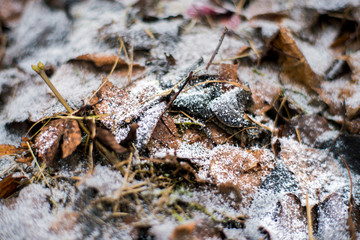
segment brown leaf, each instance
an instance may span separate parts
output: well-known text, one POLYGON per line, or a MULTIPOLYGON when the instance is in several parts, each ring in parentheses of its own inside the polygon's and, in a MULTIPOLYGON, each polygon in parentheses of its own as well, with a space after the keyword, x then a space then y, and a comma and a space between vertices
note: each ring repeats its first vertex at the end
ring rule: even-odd
MULTIPOLYGON (((95 66, 104 70, 111 70, 117 59, 118 59, 117 65, 117 69, 124 69, 124 67, 126 72, 130 66, 130 63, 128 63, 124 60, 120 58, 119 58, 115 55, 111 55, 103 53, 92 53, 94 54, 89 54, 81 55, 71 60, 79 61, 83 61, 92 62, 95 66)), ((134 63, 132 67, 133 69, 133 75, 137 75, 135 73, 143 72, 142 71, 146 69, 142 66, 138 64, 134 63)))
POLYGON ((125 147, 129 147, 131 142, 135 141, 137 136, 137 130, 139 127, 140 126, 136 123, 132 123, 131 125, 130 123, 130 130, 126 138, 120 142, 120 146, 121 145, 125 147))
POLYGON ((9 24, 13 24, 19 20, 21 16, 23 10, 28 0, 14 0, 10 1, 6 0, 0 0, 0 7, 1 5, 0 12, 0 19, 9 24))
POLYGON ((235 145, 236 143, 236 142, 235 138, 230 138, 230 135, 227 133, 221 128, 215 124, 210 122, 211 123, 207 123, 206 126, 210 133, 211 137, 215 144, 220 145, 226 143, 230 144, 231 145, 235 145))
POLYGON ((61 158, 65 158, 72 154, 80 143, 81 143, 81 132, 77 121, 75 120, 68 120, 64 123, 66 124, 64 130, 63 135, 63 139, 62 137, 63 142, 61 146, 62 154, 61 158))
POLYGON ((65 211, 57 216, 57 219, 52 223, 50 228, 50 232, 57 234, 63 234, 67 232, 73 231, 77 224, 79 220, 80 216, 78 212, 70 211, 65 211))
POLYGON ((0 146, 0 156, 7 155, 18 154, 19 152, 18 148, 15 146, 7 144, 3 144, 1 145, 0 146))
POLYGON ((96 137, 102 144, 111 149, 117 153, 121 154, 125 153, 129 151, 129 148, 122 146, 117 142, 113 134, 112 134, 110 130, 105 129, 98 127, 96 129, 96 137))
POLYGON ((279 214, 275 217, 278 219, 276 219, 282 227, 286 228, 286 231, 291 234, 292 233, 298 232, 305 231, 306 226, 305 224, 301 225, 298 224, 299 220, 301 222, 305 222, 306 216, 306 211, 305 207, 302 207, 300 199, 295 195, 291 193, 286 193, 278 202, 279 210, 279 214))
POLYGON ((307 88, 307 90, 314 91, 318 91, 320 80, 319 76, 316 75, 307 62, 304 56, 299 49, 296 44, 296 43, 287 29, 281 26, 277 37, 273 40, 271 44, 274 49, 279 52, 279 57, 283 67, 282 74, 284 77, 285 81, 292 83, 296 83, 301 85, 307 88))
POLYGON ((199 130, 195 128, 186 128, 181 138, 189 144, 200 143, 210 149, 212 149, 214 146, 211 140, 211 139, 208 138, 204 132, 199 130))
POLYGON ((13 177, 12 175, 8 175, 0 181, 0 199, 2 199, 6 198, 10 196, 17 191, 20 184, 21 179, 25 178, 24 176, 18 177, 13 177))
POLYGON ((282 130, 282 134, 280 137, 284 136, 287 137, 294 136, 294 139, 298 139, 300 137, 302 143, 310 145, 314 144, 319 136, 323 133, 330 130, 330 128, 327 121, 324 117, 316 115, 303 115, 291 119, 290 122, 287 122, 282 130), (297 131, 301 135, 297 137, 297 131))
POLYGON ((192 222, 188 223, 179 225, 174 229, 170 237, 170 240, 199 240, 204 239, 202 240, 209 239, 223 239, 223 237, 224 233, 217 227, 211 222, 207 222, 203 220, 204 221, 192 222))
POLYGON ((52 121, 46 126, 42 129, 40 133, 36 136, 34 143, 35 147, 38 151, 38 157, 40 161, 44 161, 47 165, 55 167, 57 165, 57 161, 60 157, 64 158, 72 154, 73 152, 81 142, 81 133, 78 124, 76 120, 61 119, 57 119, 52 121), (60 147, 61 140, 63 141, 60 147))
POLYGON ((164 114, 158 122, 152 134, 152 136, 148 145, 148 147, 151 152, 156 151, 156 149, 166 148, 167 149, 178 149, 178 140, 179 138, 177 129, 173 119, 170 115, 166 114, 164 114))
MULTIPOLYGON (((254 151, 244 150, 237 147, 223 145, 214 149, 211 157, 210 170, 210 175, 214 178, 217 185, 228 183, 234 184, 238 189, 244 200, 251 200, 249 198, 250 194, 256 192, 263 176, 267 175, 274 166, 274 160, 273 156, 269 150, 260 150, 254 151)), ((248 202, 244 202, 246 205, 248 202)))

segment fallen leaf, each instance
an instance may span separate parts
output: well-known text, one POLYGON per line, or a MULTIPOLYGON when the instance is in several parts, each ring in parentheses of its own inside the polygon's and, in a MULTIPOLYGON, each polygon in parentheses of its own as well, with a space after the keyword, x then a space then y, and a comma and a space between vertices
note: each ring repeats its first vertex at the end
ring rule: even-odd
MULTIPOLYGON (((83 61, 92 62, 95 66, 104 70, 105 71, 111 70, 117 59, 118 59, 117 65, 116 69, 124 69, 125 67, 126 75, 131 63, 128 63, 124 60, 120 58, 115 55, 111 55, 103 53, 94 53, 90 54, 86 54, 82 55, 70 60, 73 61, 83 61)), ((133 75, 135 75, 145 70, 145 68, 139 64, 135 63, 132 66, 132 71, 133 75)))
POLYGON ((4 199, 10 196, 15 193, 20 185, 21 179, 25 178, 24 176, 16 177, 11 176, 13 175, 8 175, 0 181, 0 199, 4 199))
POLYGON ((205 146, 206 148, 211 149, 215 146, 213 144, 211 140, 211 139, 208 138, 204 132, 193 127, 191 128, 187 128, 182 135, 182 140, 188 143, 189 144, 199 143, 205 146))
POLYGON ((231 145, 235 145, 237 141, 236 140, 235 138, 230 138, 231 135, 230 135, 221 128, 215 124, 213 123, 207 123, 206 125, 207 129, 210 133, 211 139, 213 140, 215 144, 220 145, 226 143, 230 144, 231 145))
POLYGON ((219 229, 216 225, 211 222, 208 222, 204 220, 199 220, 201 221, 187 223, 185 224, 178 225, 173 231, 170 237, 170 240, 199 240, 204 239, 202 240, 209 239, 224 239, 224 234, 221 229, 219 229))
POLYGON ((72 154, 81 142, 81 134, 80 129, 76 120, 64 119, 57 119, 52 121, 42 129, 40 133, 36 137, 34 143, 35 148, 38 150, 38 160, 45 162, 49 166, 55 167, 57 164, 57 160, 61 158, 65 158, 72 154))
POLYGON ((65 158, 69 156, 74 152, 77 147, 81 142, 81 132, 77 121, 73 120, 69 120, 65 122, 65 125, 62 140, 63 141, 61 145, 62 154, 61 158, 65 158))
POLYGON ((0 0, 0 7, 1 5, 0 12, 0 19, 8 24, 12 25, 16 23, 19 20, 28 0, 16 0, 10 1, 4 0, 0 0))
POLYGON ((289 234, 293 234, 297 232, 305 232, 307 227, 305 223, 306 221, 306 207, 302 207, 300 199, 295 195, 291 193, 285 193, 282 197, 278 202, 279 211, 276 217, 276 221, 278 221, 281 226, 281 228, 285 228, 285 231, 289 233, 289 234), (303 223, 305 224, 298 224, 303 223))
POLYGON ((248 204, 252 197, 252 194, 256 193, 261 182, 261 178, 269 174, 272 168, 274 168, 274 158, 272 154, 269 150, 257 150, 255 151, 245 150, 235 147, 224 145, 215 148, 211 154, 210 171, 210 176, 214 177, 216 185, 230 183, 235 185, 240 193, 243 200, 243 204, 248 204))
POLYGON ((171 149, 175 150, 178 149, 179 145, 178 139, 179 139, 178 131, 175 124, 174 119, 169 115, 165 113, 159 120, 155 128, 152 133, 150 141, 147 146, 150 151, 151 152, 155 152, 156 150, 165 148, 166 149, 171 149))
POLYGON ((116 153, 123 154, 129 151, 129 148, 125 147, 121 145, 116 141, 115 137, 111 132, 110 130, 97 127, 96 130, 96 138, 105 146, 116 152, 116 153))
POLYGON ((317 92, 319 88, 320 80, 319 76, 312 70, 305 58, 297 46, 295 41, 287 29, 281 26, 279 32, 275 39, 271 42, 271 46, 277 51, 279 52, 279 57, 283 67, 282 72, 283 79, 288 82, 292 83, 296 83, 301 85, 307 88, 307 90, 313 91, 317 92))
POLYGON ((19 153, 19 149, 15 146, 7 144, 3 144, 1 145, 0 146, 0 156, 7 155, 17 154, 19 153))
POLYGON ((307 144, 311 146, 316 142, 318 137, 323 133, 327 131, 331 130, 329 125, 327 121, 324 117, 316 115, 300 115, 300 116, 293 118, 288 122, 287 122, 282 130, 281 137, 283 136, 288 137, 293 136, 294 139, 299 140, 299 136, 301 141, 301 142, 307 144))

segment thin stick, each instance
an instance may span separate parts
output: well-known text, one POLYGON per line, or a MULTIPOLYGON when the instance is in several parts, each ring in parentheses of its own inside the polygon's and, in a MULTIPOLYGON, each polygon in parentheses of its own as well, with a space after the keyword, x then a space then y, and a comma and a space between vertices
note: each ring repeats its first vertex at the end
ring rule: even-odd
POLYGON ((228 31, 227 27, 225 27, 223 32, 219 40, 219 42, 209 61, 205 69, 206 69, 207 71, 210 66, 215 57, 218 52, 223 41, 226 33, 228 31))
POLYGON ((350 193, 349 202, 348 215, 347 224, 349 228, 350 238, 352 240, 358 239, 356 237, 356 232, 355 228, 354 223, 351 216, 352 212, 352 204, 353 198, 352 194, 353 184, 351 175, 350 170, 344 158, 340 155, 339 151, 338 150, 338 154, 344 163, 348 172, 350 183, 350 193))
POLYGON ((0 70, 2 65, 2 64, 5 54, 7 39, 5 34, 3 34, 0 39, 0 70))
POLYGON ((134 44, 133 42, 131 47, 130 54, 130 66, 128 66, 128 85, 130 85, 131 81, 132 74, 133 70, 133 66, 134 50, 134 44))
POLYGON ((192 78, 193 72, 190 72, 184 83, 179 90, 172 98, 169 102, 164 110, 164 112, 168 110, 171 106, 174 101, 177 97, 187 84, 192 78))
POLYGON ((307 216, 308 230, 309 240, 314 240, 313 235, 312 225, 311 210, 309 203, 309 197, 310 196, 306 195, 306 206, 307 216))

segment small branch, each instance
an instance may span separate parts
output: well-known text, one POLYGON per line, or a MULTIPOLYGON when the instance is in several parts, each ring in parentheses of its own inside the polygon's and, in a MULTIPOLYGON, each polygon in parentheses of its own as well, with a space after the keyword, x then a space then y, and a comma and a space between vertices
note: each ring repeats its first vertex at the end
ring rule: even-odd
POLYGON ((219 40, 219 42, 209 61, 206 67, 206 69, 207 71, 210 66, 215 57, 218 52, 223 41, 226 33, 228 31, 227 27, 225 27, 223 32, 219 40))
POLYGON ((192 78, 193 72, 190 72, 183 85, 179 90, 172 98, 169 102, 164 110, 165 113, 171 106, 174 101, 177 97, 187 84, 192 78))

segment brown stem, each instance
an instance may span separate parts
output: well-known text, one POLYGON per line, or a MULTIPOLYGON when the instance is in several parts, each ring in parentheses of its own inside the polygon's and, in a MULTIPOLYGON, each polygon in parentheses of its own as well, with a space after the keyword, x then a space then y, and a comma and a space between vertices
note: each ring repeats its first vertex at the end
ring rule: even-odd
POLYGON ((209 61, 206 67, 206 69, 207 71, 210 66, 215 57, 219 50, 224 38, 227 31, 228 31, 227 27, 225 27, 223 32, 219 40, 219 42, 209 61))

